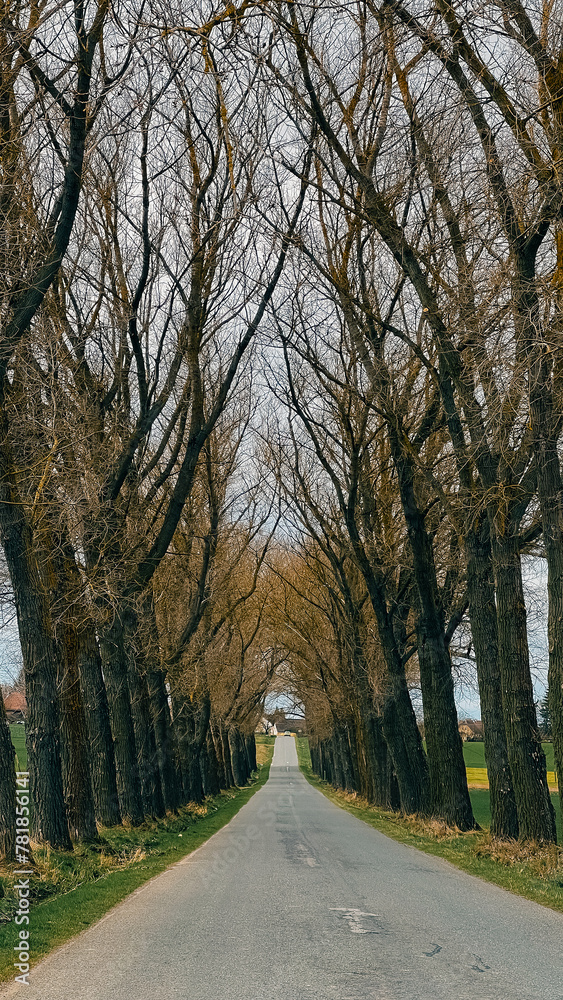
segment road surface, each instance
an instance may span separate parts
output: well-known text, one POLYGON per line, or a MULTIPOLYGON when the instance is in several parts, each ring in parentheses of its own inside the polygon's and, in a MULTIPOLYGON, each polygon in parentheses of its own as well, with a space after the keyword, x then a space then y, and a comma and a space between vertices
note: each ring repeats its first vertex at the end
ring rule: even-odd
POLYGON ((17 995, 31 1000, 337 1000, 563 1000, 563 916, 461 873, 445 862, 394 842, 329 802, 299 774, 294 740, 278 737, 269 781, 226 827, 198 850, 141 888, 95 925, 32 970, 29 986, 11 986, 1 997, 17 995))

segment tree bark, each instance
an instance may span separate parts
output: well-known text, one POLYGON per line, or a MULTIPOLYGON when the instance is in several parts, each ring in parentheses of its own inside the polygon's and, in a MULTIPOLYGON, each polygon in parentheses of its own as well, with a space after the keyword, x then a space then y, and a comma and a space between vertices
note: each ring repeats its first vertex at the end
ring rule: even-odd
POLYGON ((16 472, 7 436, 6 420, 3 416, 0 425, 0 535, 13 588, 24 668, 28 708, 26 726, 31 795, 33 803, 33 828, 36 838, 46 842, 55 848, 71 849, 64 804, 60 755, 57 691, 57 661, 48 608, 34 558, 32 531, 25 518, 23 503, 18 491, 16 472))
POLYGON ((459 733, 449 650, 445 639, 443 617, 439 604, 437 583, 432 544, 425 527, 423 515, 417 502, 414 486, 414 471, 412 463, 403 451, 397 430, 390 426, 389 431, 392 454, 398 478, 402 504, 413 558, 414 575, 419 605, 417 624, 417 640, 430 780, 432 812, 449 824, 463 830, 473 829, 475 825, 468 788, 461 737, 459 733))
POLYGON ((543 540, 548 570, 548 638, 549 658, 548 681, 548 700, 552 731, 554 753, 561 807, 563 810, 563 489, 558 448, 558 429, 559 415, 549 383, 550 360, 542 349, 541 357, 532 368, 530 399, 538 475, 538 493, 542 518, 543 540))
POLYGON ((226 785, 226 788, 229 788, 236 784, 234 775, 228 731, 225 725, 221 722, 219 725, 219 736, 221 743, 224 765, 226 785))
POLYGON ((248 775, 242 742, 242 739, 238 730, 235 726, 229 726, 228 731, 228 740, 233 776, 235 785, 243 788, 246 784, 248 775))
POLYGON ((2 692, 0 690, 0 858, 9 861, 13 860, 15 855, 15 844, 16 828, 15 824, 16 812, 16 782, 14 758, 15 752, 8 725, 2 692))
POLYGON ((508 754, 514 787, 520 839, 527 841, 551 842, 555 840, 555 817, 547 782, 546 763, 538 731, 530 671, 525 602, 523 593, 518 533, 510 518, 505 524, 490 522, 497 607, 500 676, 502 685, 502 699, 508 754))
POLYGON ((132 715, 143 806, 146 815, 159 818, 163 817, 166 811, 161 786, 156 743, 152 722, 149 696, 146 677, 130 650, 128 668, 128 683, 131 700, 131 711, 132 715))
POLYGON ((96 819, 103 826, 110 827, 121 824, 121 817, 117 787, 115 755, 110 723, 108 700, 102 672, 100 655, 94 630, 92 624, 86 623, 78 633, 78 663, 86 723, 88 733, 91 773, 96 819))
POLYGON ((69 832, 72 839, 91 841, 98 839, 86 731, 86 724, 81 694, 78 667, 78 637, 73 623, 68 621, 62 627, 59 642, 60 653, 58 678, 62 768, 65 803, 69 832))
POLYGON ((68 633, 69 643, 76 643, 76 659, 79 677, 83 717, 88 740, 87 749, 96 820, 103 826, 119 825, 121 821, 117 791, 115 759, 109 716, 109 710, 94 626, 88 609, 82 605, 81 596, 83 585, 76 563, 74 549, 67 532, 60 524, 55 531, 52 557, 59 584, 59 603, 64 606, 63 612, 66 629, 72 629, 73 634, 68 633))
POLYGON ((204 793, 205 796, 215 796, 220 792, 219 774, 216 754, 210 727, 206 735, 206 739, 201 751, 200 760, 204 793))
POLYGON ((165 807, 167 811, 175 811, 179 803, 178 777, 175 766, 174 732, 172 727, 164 672, 158 668, 147 671, 147 680, 151 717, 154 731, 158 764, 165 807))
POLYGON ((115 611, 112 619, 100 632, 99 641, 103 672, 106 684, 116 764, 118 796, 123 821, 134 826, 144 822, 144 816, 128 681, 128 658, 124 644, 124 625, 115 611))
POLYGON ((502 707, 502 691, 498 652, 497 614, 492 565, 492 558, 488 524, 485 517, 473 521, 474 526, 467 529, 465 537, 465 548, 467 563, 467 589, 472 639, 474 644, 484 738, 484 749, 490 789, 491 833, 494 837, 506 839, 518 838, 518 817, 509 759, 502 707))
POLYGON ((250 733, 245 738, 247 754, 249 761, 250 771, 257 771, 258 767, 257 762, 255 733, 250 733))
POLYGON ((225 762, 223 742, 221 728, 221 724, 211 718, 210 727, 210 732, 214 747, 218 766, 218 775, 220 788, 225 790, 230 787, 225 762))

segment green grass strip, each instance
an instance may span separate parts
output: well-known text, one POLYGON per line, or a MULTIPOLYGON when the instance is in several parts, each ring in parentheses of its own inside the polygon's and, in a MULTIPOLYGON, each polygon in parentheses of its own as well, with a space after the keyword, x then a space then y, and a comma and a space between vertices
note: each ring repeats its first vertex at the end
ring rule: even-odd
POLYGON ((22 724, 12 723, 10 726, 10 732, 12 740, 16 753, 15 764, 16 770, 23 771, 27 770, 27 752, 25 738, 25 726, 22 724))
MULTIPOLYGON (((208 815, 198 816, 183 810, 181 815, 131 829, 121 827, 101 830, 102 837, 119 856, 120 849, 134 850, 136 843, 145 856, 123 868, 112 868, 93 881, 86 881, 71 890, 31 905, 29 930, 32 966, 48 953, 91 925, 137 888, 195 850, 230 821, 249 800, 267 781, 274 749, 274 739, 258 737, 258 741, 265 743, 265 761, 260 767, 256 778, 251 785, 238 789, 232 789, 206 801, 208 815)), ((12 981, 17 973, 13 966, 15 945, 19 930, 13 922, 0 924, 0 982, 12 981)), ((72 854, 49 851, 49 864, 61 872, 61 883, 64 884, 64 865, 79 864, 83 857, 85 872, 93 849, 82 845, 72 854)))
MULTIPOLYGON (((542 905, 563 913, 563 850, 552 845, 540 848, 512 843, 495 845, 486 829, 476 832, 442 835, 437 824, 435 836, 424 832, 425 825, 430 830, 432 825, 377 808, 335 789, 312 772, 308 738, 296 738, 299 766, 304 776, 311 785, 319 790, 332 802, 396 841, 446 860, 456 867, 468 873, 542 905)), ((483 824, 485 820, 483 792, 477 790, 480 805, 478 821, 483 824)))

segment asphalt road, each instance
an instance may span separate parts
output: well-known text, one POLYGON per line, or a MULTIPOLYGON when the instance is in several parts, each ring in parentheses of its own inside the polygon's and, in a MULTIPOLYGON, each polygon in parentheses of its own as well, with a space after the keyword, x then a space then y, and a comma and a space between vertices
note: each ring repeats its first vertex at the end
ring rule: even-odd
POLYGON ((563 916, 463 874, 442 861, 393 842, 329 802, 299 775, 294 741, 285 737, 277 739, 270 779, 232 821, 200 849, 142 887, 98 923, 32 970, 30 986, 10 987, 2 996, 18 995, 33 1000, 313 1000, 563 1000, 563 916))

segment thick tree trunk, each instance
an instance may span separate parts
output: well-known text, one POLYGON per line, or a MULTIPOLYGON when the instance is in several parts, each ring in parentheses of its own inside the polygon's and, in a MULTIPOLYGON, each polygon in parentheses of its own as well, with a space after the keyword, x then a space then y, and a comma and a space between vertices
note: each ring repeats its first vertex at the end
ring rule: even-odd
POLYGON ((311 760, 311 767, 314 774, 319 775, 320 773, 320 763, 317 739, 311 734, 308 738, 310 756, 311 760))
POLYGON ((96 820, 103 826, 109 827, 121 824, 116 775, 116 767, 107 696, 101 666, 101 659, 93 627, 87 623, 78 633, 78 663, 86 723, 89 742, 90 765, 96 820))
POLYGON ((443 616, 439 606, 438 591, 432 544, 424 523, 424 517, 417 502, 414 486, 414 470, 410 458, 405 455, 395 428, 389 427, 389 435, 413 560, 413 567, 419 607, 417 626, 417 640, 430 780, 432 812, 449 824, 464 830, 473 829, 475 825, 468 788, 461 737, 459 733, 449 650, 445 639, 443 616))
POLYGON ((131 654, 128 669, 128 683, 131 700, 131 710, 132 714, 143 805, 145 815, 162 818, 166 813, 161 786, 156 743, 152 722, 148 689, 146 678, 131 654))
POLYGON ((256 746, 256 742, 254 733, 246 735, 245 739, 247 755, 249 762, 250 771, 252 772, 257 770, 256 746))
POLYGON ((337 781, 332 748, 331 741, 327 739, 324 739, 321 744, 321 753, 322 757, 321 774, 324 780, 331 784, 336 785, 337 781))
POLYGON ((221 765, 217 753, 217 748, 216 743, 213 737, 212 730, 210 725, 206 738, 208 762, 208 779, 210 783, 210 790, 205 794, 215 795, 219 793, 221 789, 220 778, 221 765))
POLYGON ((357 761, 353 762, 353 755, 350 737, 350 731, 352 723, 348 722, 343 723, 336 719, 333 734, 333 743, 335 759, 338 761, 340 783, 339 787, 348 792, 354 792, 357 787, 354 777, 354 775, 357 770, 357 761))
POLYGON ((16 782, 14 758, 15 752, 11 737, 6 715, 2 693, 0 690, 0 858, 9 861, 13 860, 15 855, 15 844, 16 828, 15 824, 16 812, 16 782))
POLYGON ((234 782, 236 786, 242 787, 246 784, 248 775, 242 738, 238 730, 235 726, 230 726, 228 730, 228 741, 234 782))
POLYGON ((468 789, 461 737, 459 731, 449 655, 441 628, 437 629, 432 621, 421 615, 417 629, 419 658, 425 729, 430 775, 432 812, 450 825, 458 827, 462 830, 474 829, 475 825, 468 789))
POLYGON ((536 443, 536 459, 538 471, 538 491, 542 518, 543 540, 548 570, 548 636, 549 658, 548 681, 548 700, 552 731, 556 772, 558 776, 559 798, 563 811, 563 488, 557 444, 557 435, 550 429, 558 422, 559 416, 549 391, 540 384, 531 395, 532 405, 531 409, 536 443))
POLYGON ((42 570, 46 588, 49 592, 56 616, 55 638, 57 653, 57 681, 58 685, 63 787, 69 832, 72 839, 90 841, 98 838, 91 778, 89 744, 79 674, 79 630, 82 626, 80 593, 81 585, 69 540, 62 528, 58 525, 55 530, 43 536, 42 570))
POLYGON ((359 718, 360 713, 355 710, 354 715, 347 728, 348 742, 350 750, 350 759, 352 770, 353 789, 361 794, 366 795, 371 785, 369 751, 365 747, 367 733, 363 717, 359 718))
POLYGON ((18 493, 15 470, 6 436, 7 429, 3 420, 0 429, 0 534, 13 589, 24 668, 28 708, 26 726, 31 795, 33 803, 33 828, 36 837, 56 848, 71 849, 64 804, 60 755, 56 674, 57 661, 46 599, 35 563, 31 529, 25 520, 23 503, 18 493))
POLYGON ((121 821, 117 791, 115 760, 106 691, 101 668, 101 662, 94 627, 87 609, 82 606, 81 596, 83 585, 76 563, 74 550, 67 532, 59 525, 55 532, 53 551, 51 555, 54 570, 58 579, 58 594, 69 642, 76 645, 75 652, 79 678, 83 717, 86 726, 87 744, 86 752, 90 771, 95 813, 95 817, 100 824, 107 826, 119 825, 121 821))
POLYGON ((502 701, 508 753, 515 793, 520 839, 527 841, 551 842, 555 840, 555 818, 547 783, 546 762, 539 736, 530 671, 526 615, 522 581, 518 534, 512 522, 495 526, 492 517, 490 521, 497 607, 499 662, 502 687, 502 701))
POLYGON ((219 733, 221 742, 224 765, 225 775, 226 787, 229 788, 236 784, 232 761, 228 730, 223 723, 219 723, 219 733))
POLYGON ((159 668, 147 671, 147 682, 152 723, 155 737, 158 765, 165 808, 169 811, 176 811, 179 802, 178 776, 176 772, 175 759, 174 733, 170 717, 170 712, 164 674, 159 668))
POLYGON ((341 790, 345 789, 346 785, 345 773, 342 760, 339 741, 336 729, 334 729, 330 741, 331 756, 333 767, 333 778, 332 782, 336 788, 341 790))
POLYGON ((192 736, 190 752, 190 772, 193 800, 199 803, 203 802, 204 794, 200 763, 200 756, 206 740, 210 718, 210 700, 207 695, 203 695, 189 703, 189 710, 191 714, 191 728, 192 736))
POLYGON ((187 730, 186 718, 183 709, 183 698, 173 690, 171 694, 172 708, 172 723, 176 753, 176 772, 178 777, 180 804, 184 805, 190 801, 189 756, 189 734, 187 730))
POLYGON ((467 529, 465 537, 465 547, 467 562, 467 589, 472 637, 475 653, 484 736, 484 746, 490 791, 491 825, 490 829, 492 836, 507 839, 518 837, 518 817, 509 759, 502 707, 502 691, 498 655, 497 615, 495 597, 489 529, 487 520, 483 519, 467 529))
POLYGON ((382 716, 384 734, 392 759, 399 786, 402 810, 407 814, 424 812, 428 809, 429 787, 428 765, 407 685, 404 665, 393 627, 392 617, 387 605, 384 578, 369 558, 362 543, 350 511, 346 520, 359 568, 364 578, 377 624, 379 637, 387 671, 384 683, 382 716))
POLYGON ((210 728, 207 731, 206 739, 201 751, 200 758, 200 763, 204 792, 205 796, 214 796, 218 794, 220 790, 218 764, 210 728))
MULTIPOLYGON (((399 809, 406 815, 417 813, 424 814, 428 809, 429 786, 428 767, 422 744, 422 739, 415 719, 418 736, 417 740, 410 731, 410 722, 407 731, 401 724, 397 699, 388 697, 384 689, 383 696, 382 719, 383 732, 390 753, 399 793, 399 809), (413 774, 410 767, 412 759, 418 760, 417 741, 423 756, 423 760, 418 769, 418 775, 413 774)), ((410 710, 415 715, 408 695, 410 710)))
POLYGON ((204 791, 200 762, 200 754, 206 740, 210 716, 210 701, 205 695, 199 703, 186 698, 180 694, 176 694, 173 699, 175 719, 178 723, 178 739, 185 794, 188 801, 203 803, 204 791))
POLYGON ((225 763, 223 742, 221 728, 221 724, 212 719, 210 723, 210 732, 214 747, 218 768, 218 775, 220 788, 226 790, 229 786, 230 788, 225 763))
MULTIPOLYGON (((563 810, 563 484, 560 465, 561 407, 559 384, 560 378, 558 354, 551 346, 554 341, 561 343, 562 291, 560 282, 556 293, 556 314, 545 331, 536 270, 536 252, 529 249, 527 253, 522 250, 518 257, 513 281, 516 327, 522 351, 529 360, 528 384, 538 493, 542 521, 543 541, 548 569, 548 644, 549 648, 548 701, 552 727, 555 764, 558 777, 560 803, 563 810)), ((559 279, 561 275, 561 266, 558 260, 559 279)))
POLYGON ((99 640, 103 671, 106 684, 116 764, 118 794, 123 821, 137 826, 144 821, 144 814, 138 766, 128 680, 128 658, 124 643, 124 626, 116 612, 111 621, 100 633, 99 640))
POLYGON ((373 776, 374 776, 373 799, 374 804, 382 808, 393 809, 395 800, 392 785, 393 766, 383 730, 383 725, 381 717, 372 712, 370 719, 370 724, 372 732, 373 776))
POLYGON ((75 627, 70 621, 62 625, 58 646, 60 651, 58 682, 63 786, 69 832, 72 839, 91 841, 98 838, 92 789, 86 723, 81 693, 78 666, 78 639, 75 627))

